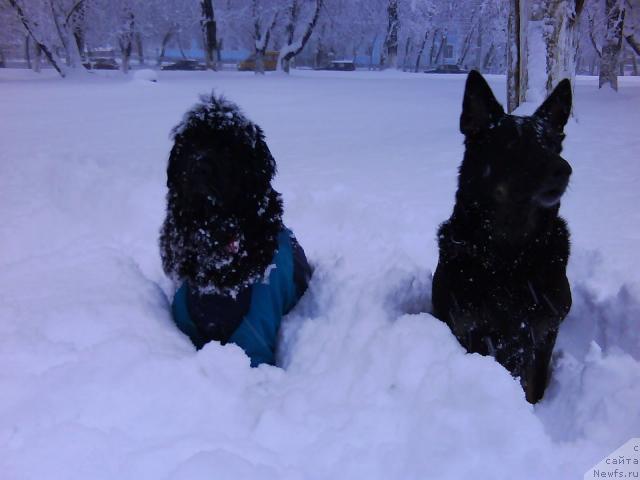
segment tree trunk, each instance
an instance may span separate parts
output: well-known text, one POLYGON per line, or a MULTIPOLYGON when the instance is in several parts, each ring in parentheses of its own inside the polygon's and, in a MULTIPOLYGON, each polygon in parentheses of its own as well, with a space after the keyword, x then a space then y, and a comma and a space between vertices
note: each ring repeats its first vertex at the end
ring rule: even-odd
POLYGON ((217 28, 212 0, 201 0, 201 8, 202 12, 201 25, 204 40, 205 60, 207 69, 217 70, 217 48, 217 28))
POLYGON ((141 35, 138 31, 135 35, 135 39, 136 47, 138 58, 138 64, 141 65, 145 65, 144 51, 142 37, 141 35))
MULTIPOLYGON (((315 9, 311 20, 307 25, 301 38, 298 42, 294 43, 293 41, 293 37, 288 37, 291 39, 284 49, 284 54, 281 53, 280 66, 285 73, 289 73, 291 60, 303 50, 315 28, 322 8, 325 0, 315 0, 315 9)), ((292 5, 297 4, 297 0, 292 0, 292 5)), ((294 12, 292 7, 292 17, 294 12)), ((297 11, 296 14, 297 19, 297 11)))
POLYGON ((519 106, 521 99, 521 53, 520 48, 522 35, 520 16, 521 10, 520 0, 510 0, 507 24, 507 43, 506 47, 507 67, 507 111, 512 112, 519 106))
POLYGON ((50 9, 56 30, 64 51, 67 65, 72 68, 80 67, 84 68, 81 51, 83 47, 82 43, 77 41, 75 34, 76 27, 75 22, 77 16, 83 14, 83 10, 84 0, 79 0, 66 16, 61 12, 59 3, 53 0, 49 0, 50 9))
POLYGON ((127 74, 129 70, 129 61, 131 53, 132 48, 131 44, 131 40, 126 38, 121 38, 119 41, 119 45, 121 53, 121 69, 124 74, 127 74))
POLYGON ((511 114, 520 104, 526 100, 526 95, 528 79, 527 58, 528 11, 527 0, 510 0, 508 18, 507 53, 507 111, 511 114))
POLYGON ((445 30, 442 34, 440 39, 440 43, 435 57, 435 63, 438 64, 440 56, 443 54, 444 48, 447 43, 448 39, 448 32, 446 28, 445 30))
POLYGON ((483 72, 485 71, 489 71, 490 68, 492 64, 495 48, 495 44, 493 43, 492 42, 486 54, 482 63, 482 68, 483 72))
POLYGON ((81 29, 77 29, 73 31, 73 35, 82 63, 85 63, 87 59, 85 52, 85 44, 84 33, 81 29))
POLYGON ((262 49, 256 49, 255 54, 255 65, 254 70, 255 74, 260 75, 264 75, 265 73, 264 58, 264 50, 262 49))
POLYGON ((588 13, 588 20, 589 38, 592 46, 594 50, 598 57, 602 56, 601 48, 599 47, 598 46, 595 38, 595 34, 594 30, 595 28, 594 24, 595 24, 594 18, 590 15, 588 13))
POLYGON ((544 35, 547 53, 546 61, 547 65, 546 91, 547 95, 551 93, 559 81, 568 77, 573 85, 575 79, 579 36, 579 25, 580 17, 584 7, 584 0, 545 0, 544 25, 545 23, 544 35))
POLYGON ((217 38, 216 43, 217 43, 216 54, 216 65, 221 68, 222 64, 222 52, 224 48, 224 39, 222 38, 217 38))
POLYGON ((398 0, 389 0, 387 11, 388 15, 388 23, 387 32, 384 45, 384 59, 382 63, 384 68, 397 68, 398 42, 399 23, 398 6, 398 0))
POLYGON ((313 65, 314 68, 321 68, 325 66, 329 63, 329 53, 324 43, 324 35, 325 27, 323 26, 320 37, 317 41, 314 54, 313 65))
POLYGON ((27 65, 28 69, 32 69, 32 65, 30 51, 30 37, 27 33, 27 35, 25 35, 25 51, 24 49, 25 54, 25 58, 27 65))
POLYGON ((86 19, 86 4, 85 0, 77 0, 76 2, 66 15, 64 22, 64 29, 74 38, 69 42, 75 42, 73 48, 77 57, 78 61, 83 67, 87 60, 86 54, 85 41, 86 19))
POLYGON ((429 58, 429 66, 433 66, 434 62, 434 55, 436 52, 436 42, 438 37, 439 31, 437 28, 434 32, 430 49, 429 58))
POLYGON ((127 42, 125 39, 125 42, 120 44, 122 55, 122 61, 121 68, 123 73, 126 74, 128 73, 130 65, 130 60, 132 49, 132 43, 130 39, 127 42))
POLYGON ((67 32, 64 32, 61 26, 60 22, 59 15, 54 5, 53 0, 49 0, 49 4, 51 11, 52 16, 58 37, 63 48, 65 53, 66 62, 67 66, 71 67, 75 67, 74 63, 73 63, 70 51, 69 39, 67 37, 67 32))
POLYGON ((472 28, 469 32, 465 37, 460 55, 458 61, 455 63, 459 66, 462 66, 471 47, 471 43, 472 37, 474 31, 473 26, 472 28))
POLYGON ((379 35, 375 35, 368 50, 369 58, 369 70, 374 70, 374 58, 375 46, 379 35))
POLYGON ((463 40, 461 51, 457 62, 455 63, 460 67, 464 62, 468 53, 471 48, 474 33, 476 29, 479 25, 479 21, 481 12, 474 8, 471 13, 471 25, 463 40))
POLYGON ((271 33, 277 23, 278 15, 278 11, 274 14, 271 22, 263 30, 262 26, 261 15, 258 8, 258 4, 257 0, 253 0, 252 5, 252 13, 254 21, 254 30, 253 34, 254 40, 254 54, 255 58, 254 65, 254 73, 257 75, 265 75, 264 61, 264 57, 269 44, 271 33))
POLYGON ((619 76, 624 76, 624 50, 622 53, 622 59, 618 63, 619 76))
POLYGON ((291 45, 293 43, 295 31, 295 27, 297 23, 299 14, 299 9, 298 0, 292 0, 289 9, 289 21, 285 29, 287 45, 291 45))
MULTIPOLYGON (((288 47, 293 45, 295 30, 295 26, 297 25, 299 14, 299 7, 298 0, 292 0, 288 8, 289 15, 287 24, 285 28, 285 36, 286 44, 288 47)), ((290 67, 290 62, 283 57, 281 61, 282 69, 287 73, 289 73, 290 67)))
POLYGON ((408 36, 405 42, 404 56, 402 64, 403 64, 403 71, 407 71, 408 69, 408 63, 412 48, 411 49, 412 44, 410 35, 408 36))
POLYGON ((428 39, 429 31, 430 30, 425 30, 425 34, 421 43, 420 48, 417 55, 414 71, 416 73, 418 73, 420 69, 420 65, 421 59, 422 56, 428 39))
POLYGON ((161 45, 161 49, 157 61, 156 66, 160 66, 164 60, 166 49, 166 48, 174 33, 173 27, 168 31, 167 31, 163 37, 161 45))
POLYGON ((482 13, 478 20, 477 36, 476 41, 476 53, 474 62, 475 68, 482 71, 483 69, 482 64, 483 66, 482 59, 482 48, 483 44, 482 43, 483 38, 482 31, 483 33, 482 18, 482 13))
POLYGON ((39 43, 35 42, 34 49, 34 66, 33 68, 36 73, 40 73, 41 69, 42 51, 41 45, 39 43))
POLYGON ((622 43, 622 36, 624 24, 625 10, 622 0, 605 0, 606 29, 605 38, 602 49, 602 53, 600 63, 599 89, 608 84, 614 91, 618 91, 617 71, 622 43))
POLYGON ((313 63, 313 67, 317 69, 323 67, 327 63, 326 58, 327 60, 327 55, 324 47, 322 43, 318 42, 316 46, 313 63))
POLYGON ((135 33, 135 17, 133 11, 128 11, 126 14, 126 23, 124 31, 120 36, 119 41, 120 51, 121 49, 122 61, 121 68, 123 73, 127 74, 129 70, 134 37, 135 33))
POLYGON ((183 59, 187 59, 186 53, 184 52, 184 48, 182 44, 182 39, 180 35, 177 35, 177 43, 180 54, 182 58, 183 59))

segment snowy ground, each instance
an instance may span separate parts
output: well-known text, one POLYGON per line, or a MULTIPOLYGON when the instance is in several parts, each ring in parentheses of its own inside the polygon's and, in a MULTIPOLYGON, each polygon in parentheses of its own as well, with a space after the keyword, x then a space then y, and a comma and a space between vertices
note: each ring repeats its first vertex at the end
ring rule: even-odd
MULTIPOLYGON (((452 209, 456 170, 463 152, 458 123, 464 76, 395 74, 295 72, 290 78, 236 73, 160 73, 157 83, 112 77, 59 79, 50 74, 0 70, 0 392, 0 476, 5 480, 42 479, 196 480, 201 479, 573 479, 633 436, 640 436, 640 257, 636 251, 640 234, 640 136, 640 79, 623 78, 618 95, 598 91, 595 77, 577 80, 575 120, 568 127, 565 154, 575 171, 561 210, 574 236, 570 272, 575 307, 562 327, 554 379, 543 402, 533 408, 525 401, 519 384, 491 359, 465 353, 445 326, 425 312, 429 308, 430 276, 438 258, 434 232, 452 209), (164 212, 165 174, 170 129, 200 94, 213 88, 235 101, 264 129, 280 169, 275 185, 284 195, 287 221, 317 268, 310 290, 284 327, 280 360, 283 369, 264 366, 253 370, 238 347, 210 344, 198 353, 172 325, 168 308, 172 287, 160 268, 157 238, 164 212)), ((504 78, 489 78, 500 100, 504 99, 504 78)))

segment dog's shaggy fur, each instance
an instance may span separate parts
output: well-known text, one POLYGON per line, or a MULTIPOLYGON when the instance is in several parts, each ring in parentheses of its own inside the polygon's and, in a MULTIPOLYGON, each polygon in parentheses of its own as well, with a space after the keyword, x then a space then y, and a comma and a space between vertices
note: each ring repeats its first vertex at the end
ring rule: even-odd
POLYGON ((564 220, 558 216, 560 199, 568 184, 571 168, 561 156, 563 129, 571 111, 571 86, 564 79, 532 117, 506 115, 482 76, 473 70, 467 79, 460 125, 465 138, 466 151, 459 171, 458 186, 453 214, 439 229, 439 260, 433 281, 432 300, 435 315, 448 324, 455 336, 468 351, 493 356, 515 376, 519 377, 528 401, 534 403, 541 399, 547 384, 550 360, 559 326, 571 307, 571 294, 566 272, 569 250, 569 234, 564 220))
POLYGON ((260 279, 273 258, 278 236, 283 227, 281 197, 270 185, 276 171, 276 164, 266 144, 262 130, 246 118, 235 104, 212 94, 201 98, 201 103, 195 106, 173 130, 174 145, 171 151, 167 173, 167 215, 161 231, 160 246, 163 268, 168 275, 176 280, 186 280, 191 288, 202 294, 213 293, 235 296, 240 290, 260 279))

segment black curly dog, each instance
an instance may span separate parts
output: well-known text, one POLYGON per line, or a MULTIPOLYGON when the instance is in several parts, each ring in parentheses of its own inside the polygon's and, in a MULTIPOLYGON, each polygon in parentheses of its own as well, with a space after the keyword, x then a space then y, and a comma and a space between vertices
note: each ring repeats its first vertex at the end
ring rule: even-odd
POLYGON ((160 249, 164 271, 180 285, 173 302, 173 316, 176 323, 198 348, 210 341, 231 342, 243 347, 254 366, 262 363, 274 364, 277 337, 281 319, 297 302, 306 289, 311 273, 304 252, 282 221, 283 208, 280 194, 272 188, 271 182, 276 172, 276 164, 265 142, 263 131, 245 117, 235 104, 213 94, 201 97, 201 102, 186 114, 182 122, 173 129, 174 146, 171 151, 167 171, 167 215, 161 230, 160 249))
POLYGON ((455 206, 452 215, 439 229, 439 261, 433 280, 432 299, 435 316, 447 323, 458 340, 468 351, 492 356, 520 380, 528 401, 534 404, 542 398, 548 382, 550 361, 560 323, 570 310, 572 300, 566 270, 570 247, 566 223, 558 214, 561 199, 573 169, 560 155, 564 136, 563 130, 570 114, 572 97, 569 80, 563 80, 532 116, 522 117, 505 114, 485 80, 478 72, 471 71, 466 82, 460 128, 465 137, 465 154, 459 172, 455 206))

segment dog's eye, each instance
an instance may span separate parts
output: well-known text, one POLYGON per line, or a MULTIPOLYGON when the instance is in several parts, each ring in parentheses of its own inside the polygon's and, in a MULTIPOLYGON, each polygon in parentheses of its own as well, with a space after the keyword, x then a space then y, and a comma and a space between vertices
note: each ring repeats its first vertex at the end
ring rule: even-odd
POLYGON ((499 202, 503 202, 507 200, 508 194, 508 189, 506 185, 502 183, 501 182, 494 190, 494 196, 495 200, 499 202))

